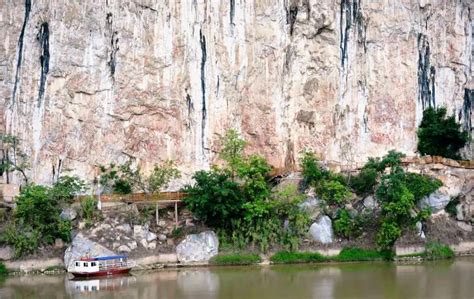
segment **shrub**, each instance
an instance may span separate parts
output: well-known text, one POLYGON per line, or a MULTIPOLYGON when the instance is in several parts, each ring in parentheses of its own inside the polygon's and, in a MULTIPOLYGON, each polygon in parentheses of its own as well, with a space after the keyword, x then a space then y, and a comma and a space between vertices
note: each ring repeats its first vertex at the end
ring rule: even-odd
POLYGON ((52 199, 60 203, 72 203, 74 196, 84 191, 85 189, 85 182, 76 176, 61 176, 53 185, 50 191, 52 199))
POLYGON ((240 219, 243 215, 243 205, 245 201, 240 188, 238 184, 230 180, 230 175, 225 173, 214 170, 209 171, 198 171, 192 176, 196 183, 193 185, 186 185, 183 190, 187 195, 183 200, 189 210, 198 218, 211 227, 216 228, 231 228, 231 223, 233 219, 240 219))
POLYGON ((245 265, 256 264, 261 262, 261 260, 260 256, 256 254, 246 253, 232 253, 228 254, 219 254, 210 259, 210 263, 216 265, 245 265))
POLYGON ((469 139, 468 132, 461 131, 460 124, 456 123, 454 115, 447 117, 447 113, 446 108, 437 108, 428 107, 423 113, 423 117, 417 132, 418 138, 418 151, 423 155, 433 155, 447 157, 445 158, 459 159, 459 150, 465 146, 469 139))
POLYGON ((8 274, 8 270, 4 263, 2 262, 0 262, 0 276, 4 276, 8 274))
POLYGON ((305 182, 310 185, 328 177, 329 173, 320 166, 318 160, 313 152, 306 151, 302 155, 300 159, 300 163, 302 170, 302 172, 305 182))
POLYGON ((155 192, 159 192, 162 188, 166 188, 171 180, 175 179, 180 177, 180 172, 175 166, 173 161, 168 160, 161 165, 155 165, 153 170, 146 180, 147 180, 147 185, 144 191, 153 193, 155 192))
POLYGON ((377 238, 376 240, 377 244, 380 248, 384 250, 388 250, 392 248, 397 239, 401 236, 401 228, 396 222, 388 220, 383 222, 379 231, 377 234, 377 238))
POLYGON ((425 258, 428 259, 432 260, 437 259, 446 259, 453 258, 455 254, 454 253, 452 249, 448 246, 445 245, 437 242, 431 242, 426 244, 425 249, 425 258))
POLYGON ((377 182, 378 173, 376 169, 369 167, 364 167, 357 176, 352 177, 349 184, 352 189, 359 195, 364 195, 368 194, 372 192, 377 182))
POLYGON ((87 197, 83 199, 82 199, 80 203, 80 208, 81 206, 80 213, 81 217, 85 222, 86 227, 88 228, 92 226, 95 220, 99 217, 100 217, 100 212, 97 207, 97 205, 98 201, 93 197, 87 197))
POLYGON ((460 203, 460 201, 459 197, 455 197, 449 202, 445 208, 445 211, 450 215, 453 217, 455 217, 457 214, 457 210, 456 206, 460 203))
POLYGON ((296 252, 280 251, 271 256, 270 261, 275 264, 284 263, 307 263, 324 262, 328 260, 326 257, 318 253, 308 252, 296 252))
POLYGON ((360 228, 358 223, 357 223, 356 219, 354 219, 346 209, 340 209, 337 214, 336 218, 334 221, 334 231, 338 236, 348 238, 356 236, 358 236, 360 232, 360 228))
POLYGON ((1 241, 11 245, 14 247, 14 253, 15 257, 19 257, 27 253, 31 253, 35 251, 38 247, 40 242, 40 233, 30 227, 26 226, 21 226, 17 224, 13 223, 9 223, 6 227, 1 237, 1 241))
POLYGON ((407 173, 405 177, 405 184, 408 189, 414 196, 414 200, 417 201, 421 200, 423 197, 427 196, 432 193, 438 189, 442 186, 442 182, 440 180, 431 178, 430 177, 414 173, 407 173))
POLYGON ((25 227, 38 232, 41 240, 47 243, 52 244, 56 238, 60 238, 66 241, 70 241, 70 237, 71 227, 70 222, 60 219, 61 209, 60 203, 56 200, 58 196, 54 196, 54 192, 50 188, 38 185, 30 185, 23 188, 16 200, 16 207, 14 213, 14 217, 16 224, 20 227, 25 227))
POLYGON ((340 205, 346 203, 350 197, 350 193, 346 186, 337 181, 323 181, 317 186, 316 191, 323 201, 329 204, 333 204, 340 205))

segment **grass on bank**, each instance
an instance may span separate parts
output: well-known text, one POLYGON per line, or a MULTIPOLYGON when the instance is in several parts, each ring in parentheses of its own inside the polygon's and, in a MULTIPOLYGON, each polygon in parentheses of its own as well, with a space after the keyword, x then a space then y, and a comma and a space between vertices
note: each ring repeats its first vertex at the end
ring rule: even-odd
POLYGON ((454 258, 455 255, 453 250, 448 246, 437 242, 429 242, 425 247, 425 253, 422 255, 424 259, 430 260, 445 259, 449 259, 454 258))
POLYGON ((213 257, 209 262, 213 265, 247 265, 256 264, 261 262, 261 258, 258 254, 246 253, 230 253, 228 254, 219 254, 213 257))
POLYGON ((324 262, 329 261, 329 258, 324 256, 319 253, 313 252, 296 252, 280 251, 271 256, 270 261, 275 264, 298 263, 307 263, 324 262))
POLYGON ((311 252, 295 252, 281 251, 276 253, 270 258, 271 262, 276 263, 284 264, 289 263, 306 263, 329 262, 337 262, 360 261, 374 261, 391 260, 393 257, 393 253, 384 251, 370 250, 358 248, 345 248, 336 256, 329 256, 327 257, 319 253, 311 252))

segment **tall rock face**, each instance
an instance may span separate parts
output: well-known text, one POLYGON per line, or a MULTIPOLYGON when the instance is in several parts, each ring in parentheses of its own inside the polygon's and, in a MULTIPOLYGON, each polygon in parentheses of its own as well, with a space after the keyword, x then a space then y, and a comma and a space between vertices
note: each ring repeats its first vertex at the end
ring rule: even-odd
MULTIPOLYGON (((416 129, 426 106, 446 106, 467 129, 472 132, 473 66, 473 35, 474 5, 471 0, 282 0, 212 1, 208 0, 126 1, 111 0, 103 1, 12 0, 1 2, 0 91, 4 132, 21 137, 23 149, 31 156, 31 175, 36 182, 49 183, 66 170, 90 179, 97 174, 97 165, 133 160, 147 171, 155 163, 168 159, 176 160, 186 175, 215 163, 218 136, 228 128, 237 128, 249 142, 250 151, 264 154, 274 167, 292 167, 297 163, 298 153, 303 149, 313 149, 325 160, 345 163, 362 162, 369 156, 384 155, 388 149, 397 149, 412 155, 416 150, 416 129)), ((467 149, 465 154, 472 158, 472 149, 467 149)))

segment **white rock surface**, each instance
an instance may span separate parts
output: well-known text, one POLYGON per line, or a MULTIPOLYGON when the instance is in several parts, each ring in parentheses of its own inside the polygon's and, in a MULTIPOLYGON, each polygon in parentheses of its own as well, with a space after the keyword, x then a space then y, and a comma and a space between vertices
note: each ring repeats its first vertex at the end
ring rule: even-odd
POLYGON ((324 244, 329 244, 333 242, 333 232, 332 223, 331 219, 327 216, 322 216, 320 220, 312 224, 309 230, 310 235, 311 235, 314 240, 324 244))
POLYGON ((77 211, 73 208, 67 208, 63 209, 60 215, 61 219, 66 220, 72 220, 76 219, 77 215, 77 211))
POLYGON ((0 247, 0 260, 11 260, 14 256, 14 251, 13 247, 6 245, 8 246, 4 246, 0 247))
POLYGON ((209 259, 218 254, 219 241, 216 235, 213 231, 208 231, 198 234, 194 234, 186 236, 186 238, 177 245, 176 251, 179 262, 186 264, 187 263, 204 263, 209 261, 209 259))
POLYGON ((277 168, 295 165, 301 150, 309 147, 322 154, 324 160, 364 162, 369 156, 381 156, 394 148, 408 154, 416 152, 416 130, 424 108, 434 93, 436 106, 445 106, 466 124, 472 116, 463 112, 464 90, 471 88, 471 24, 474 1, 462 0, 432 1, 421 10, 419 0, 389 1, 351 1, 317 0, 309 1, 236 1, 232 9, 227 1, 125 1, 108 6, 105 1, 85 0, 81 1, 34 1, 25 23, 25 1, 0 1, 2 37, 1 56, 0 126, 19 138, 25 151, 31 154, 31 173, 33 182, 47 183, 51 182, 51 169, 61 161, 61 167, 90 180, 97 164, 121 163, 131 155, 148 171, 165 157, 171 156, 187 174, 212 164, 218 156, 212 150, 216 136, 229 127, 238 127, 249 142, 249 152, 260 152, 277 168), (41 53, 49 53, 42 66, 40 58, 41 53), (50 35, 38 34, 46 25, 50 35))

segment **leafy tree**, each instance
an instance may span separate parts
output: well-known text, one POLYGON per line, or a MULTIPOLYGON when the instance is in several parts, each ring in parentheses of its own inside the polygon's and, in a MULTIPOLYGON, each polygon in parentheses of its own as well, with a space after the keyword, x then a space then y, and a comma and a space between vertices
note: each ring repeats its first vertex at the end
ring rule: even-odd
POLYGON ((237 183, 232 181, 229 174, 213 170, 214 171, 198 171, 192 176, 196 184, 184 186, 183 191, 187 194, 183 201, 191 212, 198 218, 203 221, 208 225, 214 228, 231 228, 231 219, 240 219, 243 215, 243 205, 245 201, 241 189, 237 183))
POLYGON ((153 171, 146 180, 147 182, 146 191, 151 193, 158 192, 163 188, 166 188, 171 180, 175 179, 180 177, 180 172, 175 166, 173 161, 168 160, 161 165, 155 165, 153 171))
POLYGON ((222 145, 222 149, 220 150, 219 157, 228 164, 227 166, 231 173, 232 178, 234 178, 236 174, 238 169, 243 162, 244 156, 244 149, 246 144, 246 141, 242 139, 236 130, 232 129, 226 131, 225 135, 221 137, 220 141, 222 145))
POLYGON ((454 159, 460 159, 459 150, 465 146, 469 139, 468 132, 462 131, 460 124, 456 123, 454 116, 447 116, 446 108, 438 108, 428 107, 423 113, 423 117, 417 132, 418 138, 418 151, 423 155, 434 155, 454 159))
POLYGON ((16 207, 13 214, 13 220, 2 235, 2 240, 13 245, 17 256, 19 256, 25 253, 34 251, 41 243, 51 244, 58 238, 69 242, 71 238, 71 225, 70 221, 61 219, 61 204, 63 199, 70 197, 61 190, 60 195, 56 194, 57 189, 39 185, 27 185, 21 191, 19 195, 16 199, 16 207))
POLYGON ((20 143, 19 139, 15 136, 11 135, 4 135, 0 134, 0 141, 2 144, 2 158, 0 162, 0 175, 6 174, 6 182, 10 184, 10 173, 18 172, 22 175, 24 180, 27 185, 28 183, 28 178, 26 174, 27 169, 29 169, 28 156, 22 151, 20 147, 20 143))
POLYGON ((305 151, 302 155, 300 159, 300 164, 302 169, 302 173, 305 180, 307 184, 313 184, 327 177, 329 173, 321 167, 318 160, 313 152, 305 151))
POLYGON ((72 203, 74 196, 81 193, 85 190, 85 182, 76 176, 61 176, 53 185, 50 191, 51 196, 53 200, 59 203, 72 203))
POLYGON ((324 181, 317 186, 316 191, 321 198, 323 200, 327 203, 333 205, 341 205, 345 203, 349 200, 351 194, 347 188, 347 187, 342 184, 338 181, 324 181))

